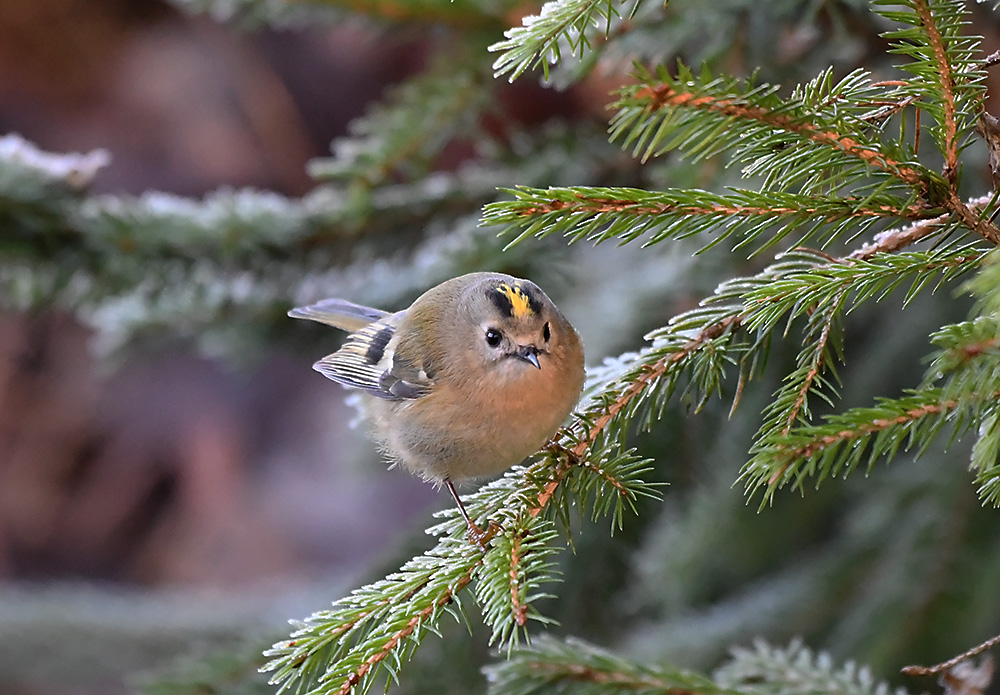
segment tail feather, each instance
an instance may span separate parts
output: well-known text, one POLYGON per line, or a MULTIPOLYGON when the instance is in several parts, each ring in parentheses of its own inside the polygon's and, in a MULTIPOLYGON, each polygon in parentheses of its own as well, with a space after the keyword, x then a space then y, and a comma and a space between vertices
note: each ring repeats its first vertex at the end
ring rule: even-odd
POLYGON ((326 324, 345 331, 354 332, 389 315, 388 313, 377 309, 359 305, 340 299, 326 299, 315 304, 294 308, 288 312, 288 317, 311 320, 326 324))

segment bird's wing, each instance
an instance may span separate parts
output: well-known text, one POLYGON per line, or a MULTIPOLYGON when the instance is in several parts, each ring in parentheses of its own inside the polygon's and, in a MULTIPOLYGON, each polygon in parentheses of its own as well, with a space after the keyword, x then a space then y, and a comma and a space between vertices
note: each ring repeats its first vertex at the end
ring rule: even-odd
POLYGON ((419 398, 430 393, 433 387, 433 380, 424 370, 395 358, 396 327, 404 312, 399 312, 367 324, 350 335, 340 350, 323 358, 314 364, 315 369, 329 378, 346 386, 360 389, 376 397, 391 400, 402 400, 419 398))
POLYGON ((313 320, 350 332, 360 331, 366 326, 390 316, 388 312, 356 304, 340 299, 326 299, 315 304, 294 308, 288 312, 288 316, 295 318, 313 320))

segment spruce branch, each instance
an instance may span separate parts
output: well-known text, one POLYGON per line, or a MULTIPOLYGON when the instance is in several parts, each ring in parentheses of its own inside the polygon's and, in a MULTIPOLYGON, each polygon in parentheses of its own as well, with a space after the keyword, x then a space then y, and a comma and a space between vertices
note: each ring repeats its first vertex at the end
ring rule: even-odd
POLYGON ((689 156, 706 157, 731 148, 739 159, 772 165, 778 152, 788 163, 781 177, 768 180, 783 189, 816 175, 809 172, 822 162, 824 171, 842 168, 858 173, 870 171, 886 174, 921 193, 945 183, 902 150, 869 137, 861 116, 870 109, 872 102, 885 97, 863 71, 855 71, 836 84, 827 71, 786 99, 779 96, 777 86, 763 84, 754 86, 741 80, 714 77, 706 71, 697 77, 686 67, 680 64, 676 78, 661 66, 654 74, 641 69, 635 75, 638 84, 622 90, 611 125, 611 136, 646 159, 682 146, 689 156), (804 155, 789 156, 786 150, 794 143, 805 147, 804 155))
POLYGON ((751 284, 740 278, 725 284, 726 290, 718 294, 728 298, 738 292, 742 295, 748 314, 745 321, 749 329, 765 334, 799 317, 843 307, 846 297, 850 297, 852 308, 868 300, 878 301, 908 280, 911 284, 904 299, 904 305, 937 276, 939 285, 954 279, 971 269, 983 256, 983 252, 967 246, 932 251, 880 254, 865 260, 847 257, 835 258, 814 250, 801 248, 778 256, 778 262, 755 277, 751 284))
POLYGON ((853 409, 841 414, 828 417, 824 424, 796 428, 787 433, 783 441, 773 443, 754 452, 755 456, 742 475, 749 492, 766 487, 764 503, 770 500, 776 490, 789 483, 797 490, 808 477, 826 478, 849 473, 866 458, 869 469, 881 455, 890 458, 905 444, 907 449, 918 443, 923 447, 936 435, 947 416, 960 406, 957 401, 943 401, 938 391, 925 390, 895 399, 880 399, 875 407, 853 409))
POLYGON ((929 667, 913 665, 902 668, 901 674, 914 676, 935 675, 950 670, 959 664, 991 648, 1000 644, 1000 634, 987 640, 944 662, 929 667))
POLYGON ((913 62, 900 66, 914 74, 915 79, 905 81, 904 89, 918 93, 917 109, 931 114, 936 124, 929 129, 944 158, 944 177, 949 185, 941 198, 941 191, 932 194, 970 229, 995 245, 1000 242, 1000 231, 991 221, 973 213, 959 197, 957 189, 959 174, 959 154, 981 111, 985 70, 979 58, 980 38, 962 33, 968 22, 968 10, 963 4, 944 0, 911 0, 904 12, 886 8, 887 2, 876 3, 876 8, 883 16, 911 27, 886 33, 886 37, 892 41, 893 51, 913 57, 913 62))
MULTIPOLYGON (((924 383, 928 385, 945 377, 973 369, 982 358, 996 356, 1000 350, 1000 321, 996 315, 976 316, 967 321, 945 326, 931 335, 931 341, 939 350, 934 354, 927 371, 924 383)), ((970 380, 975 383, 988 375, 975 373, 970 380)), ((959 390, 966 390, 963 385, 959 390)))
POLYGON ((945 160, 945 176, 953 190, 957 183, 959 153, 962 146, 960 139, 971 129, 978 111, 976 105, 982 97, 983 68, 978 55, 980 39, 963 32, 968 23, 968 10, 963 4, 941 0, 910 0, 903 11, 897 10, 887 2, 876 2, 875 8, 880 14, 907 27, 885 33, 886 38, 890 39, 893 52, 909 56, 914 61, 901 65, 903 69, 913 74, 918 79, 906 81, 905 87, 921 96, 917 106, 935 119, 935 125, 930 129, 945 160))
POLYGON ((429 630, 433 630, 445 612, 456 614, 459 593, 472 581, 474 572, 482 563, 482 555, 464 541, 445 537, 431 550, 405 564, 399 571, 372 585, 356 590, 329 610, 318 612, 298 624, 290 639, 276 644, 264 654, 271 659, 261 670, 274 672, 270 682, 281 685, 279 692, 293 690, 325 695, 333 693, 367 692, 379 671, 385 669, 393 679, 403 661, 429 630))
MULTIPOLYGON (((592 45, 592 28, 603 29, 606 36, 610 32, 613 21, 622 18, 623 14, 616 4, 625 5, 625 0, 551 0, 542 5, 539 15, 527 15, 522 18, 522 26, 509 29, 504 32, 505 39, 490 46, 489 51, 501 53, 493 63, 494 77, 507 75, 511 82, 526 71, 541 66, 545 80, 549 78, 549 65, 560 62, 565 51, 581 57, 592 45)), ((642 0, 634 0, 633 8, 623 16, 630 17, 637 9, 642 0)))
MULTIPOLYGON (((815 386, 831 386, 821 375, 821 368, 831 362, 830 341, 835 319, 845 312, 849 300, 853 308, 865 301, 880 299, 910 279, 907 303, 937 275, 939 285, 969 270, 981 258, 983 253, 959 249, 877 255, 866 261, 848 257, 837 259, 817 251, 798 249, 778 257, 777 262, 755 276, 724 282, 704 305, 720 304, 728 309, 734 321, 758 337, 743 360, 747 360, 766 345, 766 338, 783 324, 785 333, 796 318, 805 316, 809 322, 808 335, 816 336, 799 355, 799 362, 765 412, 765 418, 742 476, 749 494, 765 487, 765 502, 787 482, 801 483, 802 477, 819 473, 820 479, 837 473, 827 468, 838 468, 842 443, 864 440, 892 425, 903 427, 915 417, 943 411, 935 404, 942 399, 935 395, 934 405, 905 403, 892 406, 888 401, 877 411, 856 410, 844 415, 845 421, 833 420, 826 429, 791 426, 807 413, 806 398, 815 386)), ((853 463, 844 464, 849 471, 856 464, 864 447, 859 444, 852 451, 853 463)))
POLYGON ((783 648, 773 646, 757 639, 751 648, 735 648, 731 660, 713 673, 713 678, 720 686, 749 695, 792 695, 804 693, 819 693, 849 695, 906 695, 907 691, 901 688, 892 689, 886 682, 877 681, 869 668, 850 662, 837 665, 829 654, 812 652, 797 640, 783 648))
POLYGON ((956 184, 958 172, 958 152, 954 81, 952 70, 952 61, 948 58, 942 38, 937 26, 936 18, 931 12, 926 0, 914 0, 913 5, 927 34, 928 41, 934 55, 944 114, 944 136, 945 174, 953 188, 956 184))
POLYGON ((733 649, 730 659, 709 677, 698 673, 630 659, 575 638, 561 640, 543 637, 527 648, 517 650, 506 662, 489 666, 485 670, 489 684, 489 695, 531 695, 544 692, 589 695, 625 694, 660 695, 797 695, 803 693, 854 695, 905 695, 906 691, 875 680, 870 670, 850 662, 842 665, 836 664, 828 654, 811 652, 796 641, 784 648, 774 647, 759 640, 750 648, 733 649))
POLYGON ((816 477, 817 484, 825 478, 848 474, 863 462, 869 470, 880 457, 892 459, 901 447, 923 452, 948 421, 953 422, 953 439, 978 423, 989 423, 981 426, 978 457, 974 446, 973 465, 978 471, 977 480, 983 500, 996 504, 998 497, 996 474, 998 468, 995 425, 996 402, 1000 397, 1000 362, 994 351, 981 350, 987 378, 976 378, 983 375, 982 362, 971 357, 958 369, 959 377, 942 387, 925 386, 897 399, 879 399, 875 407, 852 409, 840 414, 828 416, 823 424, 803 426, 790 430, 783 438, 757 444, 742 476, 750 493, 765 488, 763 503, 769 501, 776 490, 788 484, 799 490, 807 478, 816 477))
MULTIPOLYGON (((847 255, 848 259, 866 260, 878 253, 892 253, 931 236, 939 234, 950 229, 954 224, 948 225, 951 216, 949 212, 935 217, 922 219, 905 226, 886 230, 876 235, 873 242, 866 244, 847 255)), ((965 206, 975 214, 980 217, 986 209, 994 209, 997 197, 993 194, 978 197, 965 202, 965 206)))
POLYGON ((709 246, 731 236, 741 237, 742 244, 754 243, 767 232, 777 229, 777 233, 760 244, 767 246, 799 231, 796 243, 803 243, 822 232, 829 239, 846 229, 863 231, 885 219, 919 217, 928 213, 924 210, 893 197, 871 196, 864 198, 821 197, 784 192, 761 192, 736 189, 725 195, 701 190, 674 189, 654 192, 627 188, 572 187, 539 189, 519 187, 503 191, 513 196, 513 200, 487 204, 484 209, 483 225, 505 225, 505 233, 519 232, 507 247, 515 245, 530 237, 542 238, 559 233, 571 243, 584 240, 597 244, 614 239, 623 244, 645 237, 644 246, 716 232, 709 246))
POLYGON ((556 552, 553 543, 559 534, 549 522, 538 520, 529 523, 512 534, 499 534, 496 551, 485 553, 481 580, 476 585, 477 602, 484 608, 484 621, 494 629, 490 644, 498 643, 509 651, 528 638, 527 625, 529 618, 544 624, 552 622, 535 608, 535 602, 554 595, 536 588, 554 580, 551 558, 556 552))
POLYGON ((543 692, 582 695, 612 695, 617 693, 639 695, 736 695, 734 691, 719 686, 710 679, 699 674, 666 667, 652 666, 628 660, 580 640, 571 638, 564 640, 543 637, 534 641, 530 648, 519 649, 504 663, 492 665, 485 669, 491 695, 526 695, 543 692))
POLYGON ((977 233, 984 239, 994 245, 1000 244, 1000 229, 989 219, 969 208, 961 199, 955 191, 950 191, 944 202, 946 207, 956 215, 967 228, 977 233))
POLYGON ((810 313, 804 349, 798 354, 796 369, 784 377, 784 384, 768 405, 764 413, 765 422, 756 438, 758 445, 773 439, 784 439, 793 426, 810 419, 809 397, 810 393, 817 393, 829 404, 832 400, 822 392, 823 386, 835 393, 830 380, 823 376, 823 372, 831 368, 835 356, 842 356, 839 328, 835 328, 837 320, 844 308, 848 292, 846 288, 822 304, 814 308, 810 313), (837 347, 831 347, 831 342, 835 343, 837 347))
POLYGON ((946 379, 943 397, 964 402, 977 424, 977 439, 972 448, 971 467, 975 472, 980 498, 985 502, 1000 507, 1000 411, 996 399, 982 408, 976 408, 976 400, 984 394, 1000 392, 1000 302, 995 282, 999 279, 997 250, 993 250, 984 258, 983 271, 966 285, 976 297, 978 314, 968 321, 947 326, 932 335, 932 341, 939 349, 926 372, 925 383, 946 379))
MULTIPOLYGON (((712 392, 717 386, 723 362, 719 358, 734 336, 740 317, 723 309, 699 312, 697 319, 693 314, 683 315, 672 325, 647 337, 653 341, 653 345, 629 360, 623 372, 614 376, 608 384, 602 385, 601 392, 591 405, 576 416, 573 423, 560 432, 556 442, 548 448, 558 459, 554 474, 544 487, 529 512, 536 516, 548 505, 556 491, 574 469, 587 468, 584 461, 593 458, 593 452, 603 442, 616 442, 624 425, 633 418, 638 407, 652 399, 662 402, 678 387, 685 368, 700 374, 702 379, 692 387, 703 394, 712 392), (698 357, 704 360, 701 370, 695 368, 698 357), (692 336, 691 325, 701 326, 692 336), (655 391, 660 391, 659 399, 655 398, 655 391)), ((618 499, 634 499, 636 495, 627 495, 627 489, 614 484, 618 499)), ((602 479, 606 479, 607 465, 592 467, 602 479)), ((653 495, 655 487, 642 490, 643 496, 653 495)), ((616 508, 615 516, 620 519, 620 513, 616 508)))
POLYGON ((569 466, 552 455, 543 456, 527 467, 518 467, 462 499, 471 517, 497 520, 506 530, 495 539, 485 554, 467 540, 465 523, 455 508, 442 511, 445 521, 428 530, 440 538, 436 547, 404 564, 399 571, 374 584, 360 588, 328 610, 315 613, 300 624, 289 640, 278 643, 266 653, 271 659, 262 670, 273 671, 272 682, 281 684, 281 692, 291 689, 316 695, 368 691, 382 669, 395 679, 398 670, 428 632, 435 631, 444 615, 461 609, 459 593, 475 581, 477 601, 493 634, 490 642, 509 650, 528 634, 524 630, 529 619, 548 622, 532 605, 549 595, 538 588, 552 581, 552 542, 557 535, 551 521, 540 513, 551 495, 540 505, 544 490, 553 481, 565 483, 582 507, 592 506, 597 514, 607 514, 620 524, 624 506, 639 497, 656 495, 656 485, 642 480, 649 469, 647 462, 625 454, 591 454, 592 466, 569 466))

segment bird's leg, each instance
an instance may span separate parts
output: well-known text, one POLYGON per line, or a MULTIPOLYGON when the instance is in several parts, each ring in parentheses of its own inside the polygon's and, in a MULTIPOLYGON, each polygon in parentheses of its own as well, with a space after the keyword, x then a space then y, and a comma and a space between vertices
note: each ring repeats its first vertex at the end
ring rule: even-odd
POLYGON ((472 521, 459 497, 451 480, 446 478, 445 483, 454 499, 459 510, 468 525, 470 540, 477 545, 485 552, 487 542, 488 544, 498 533, 502 531, 502 527, 491 519, 488 523, 488 527, 484 530, 479 527, 472 521))

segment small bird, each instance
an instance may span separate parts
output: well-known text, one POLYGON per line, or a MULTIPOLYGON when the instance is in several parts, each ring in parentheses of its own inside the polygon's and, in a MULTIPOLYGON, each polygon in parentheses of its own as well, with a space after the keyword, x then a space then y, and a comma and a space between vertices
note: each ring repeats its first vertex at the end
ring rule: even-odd
POLYGON ((437 485, 446 484, 469 528, 472 541, 483 547, 500 529, 492 520, 487 530, 480 529, 469 517, 452 482, 498 473, 520 462, 548 442, 578 402, 585 378, 583 344, 575 329, 543 291, 533 282, 499 273, 479 271, 448 280, 425 292, 406 310, 390 313, 334 298, 288 311, 290 317, 314 320, 350 332, 342 348, 315 363, 313 368, 337 383, 362 391, 365 411, 372 424, 374 437, 391 461, 437 485))

